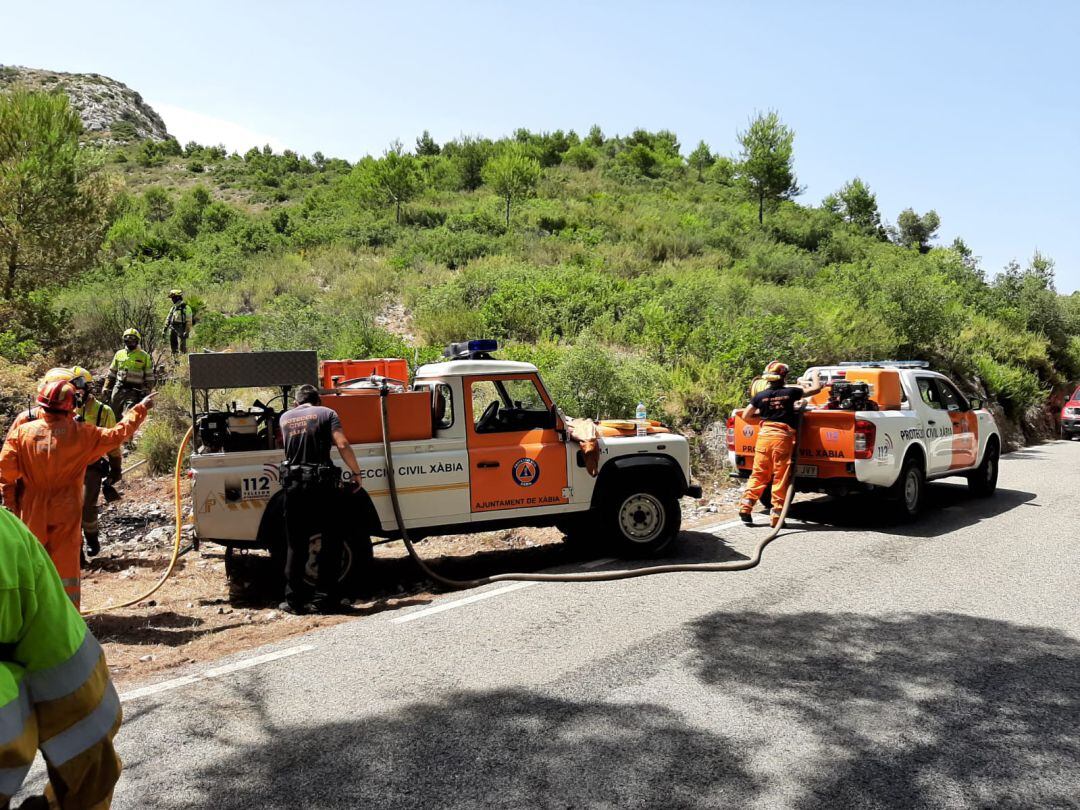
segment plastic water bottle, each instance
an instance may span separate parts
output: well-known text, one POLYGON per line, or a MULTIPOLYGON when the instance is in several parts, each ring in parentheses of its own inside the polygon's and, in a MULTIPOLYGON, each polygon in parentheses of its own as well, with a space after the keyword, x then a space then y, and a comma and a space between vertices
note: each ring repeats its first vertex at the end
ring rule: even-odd
POLYGON ((639 438, 647 435, 647 429, 646 422, 647 414, 645 405, 643 402, 639 402, 636 407, 635 417, 636 425, 636 434, 639 438))

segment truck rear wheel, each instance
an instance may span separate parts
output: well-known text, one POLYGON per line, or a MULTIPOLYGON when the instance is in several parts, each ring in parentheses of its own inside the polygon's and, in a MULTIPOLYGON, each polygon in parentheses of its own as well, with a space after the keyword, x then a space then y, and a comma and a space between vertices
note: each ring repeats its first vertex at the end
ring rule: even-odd
POLYGON ((902 520, 911 521, 916 519, 922 511, 925 496, 926 480, 922 465, 917 457, 909 456, 904 462, 899 478, 893 486, 890 496, 895 500, 897 514, 902 520))
MULTIPOLYGON (((374 591, 373 560, 373 550, 369 535, 361 534, 344 539, 341 564, 338 580, 343 595, 353 595, 369 593, 374 591)), ((284 590, 287 553, 287 543, 283 534, 271 549, 272 566, 276 572, 277 580, 280 584, 280 588, 284 590)), ((315 581, 307 576, 306 581, 314 587, 315 581)))
POLYGON ((1000 453, 997 443, 994 439, 989 439, 982 462, 975 470, 968 474, 969 490, 978 497, 991 497, 996 490, 999 468, 999 459, 1000 453))
POLYGON ((619 486, 607 501, 601 519, 603 534, 609 539, 618 555, 626 557, 651 556, 660 553, 677 537, 681 523, 681 512, 678 500, 672 495, 655 489, 643 479, 619 486))

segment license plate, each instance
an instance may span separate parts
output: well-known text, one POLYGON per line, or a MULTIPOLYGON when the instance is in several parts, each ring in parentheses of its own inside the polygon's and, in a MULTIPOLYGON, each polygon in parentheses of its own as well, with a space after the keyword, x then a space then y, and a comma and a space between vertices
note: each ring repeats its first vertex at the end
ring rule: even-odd
POLYGON ((797 465, 796 474, 803 477, 818 477, 818 466, 814 465, 797 465))

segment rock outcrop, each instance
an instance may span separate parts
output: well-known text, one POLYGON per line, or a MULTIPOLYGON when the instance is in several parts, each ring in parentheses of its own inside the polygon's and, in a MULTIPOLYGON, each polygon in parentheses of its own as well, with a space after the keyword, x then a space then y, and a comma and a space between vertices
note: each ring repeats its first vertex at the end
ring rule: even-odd
POLYGON ((157 112, 144 101, 140 94, 119 81, 97 74, 76 74, 13 66, 0 65, 0 92, 20 86, 35 90, 62 92, 68 96, 74 109, 78 111, 87 133, 95 137, 116 141, 148 139, 160 141, 169 137, 165 124, 157 112))

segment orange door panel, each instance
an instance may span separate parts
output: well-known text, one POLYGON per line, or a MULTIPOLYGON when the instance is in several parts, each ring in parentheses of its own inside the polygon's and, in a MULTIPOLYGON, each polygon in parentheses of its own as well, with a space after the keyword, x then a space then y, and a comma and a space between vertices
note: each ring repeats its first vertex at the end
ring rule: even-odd
POLYGON ((534 385, 544 408, 550 408, 551 404, 534 375, 497 375, 489 378, 470 379, 466 383, 465 407, 468 423, 468 446, 470 469, 470 496, 471 512, 478 513, 556 505, 569 503, 564 491, 567 486, 567 457, 565 445, 554 428, 536 428, 490 432, 477 432, 477 423, 489 403, 493 385, 502 382, 509 386, 527 380, 534 385))
POLYGON ((978 450, 978 423, 976 414, 970 410, 962 412, 950 412, 949 416, 953 428, 951 469, 959 469, 972 467, 976 465, 978 450))

